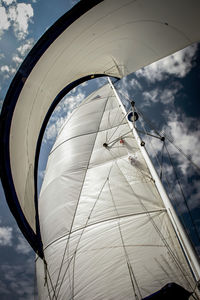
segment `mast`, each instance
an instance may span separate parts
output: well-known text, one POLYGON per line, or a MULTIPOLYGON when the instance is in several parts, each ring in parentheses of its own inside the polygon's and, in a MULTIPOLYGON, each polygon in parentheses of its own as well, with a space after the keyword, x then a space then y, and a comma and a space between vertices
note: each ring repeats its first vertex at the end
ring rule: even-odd
MULTIPOLYGON (((135 138, 145 161, 148 167, 152 177, 154 180, 158 191, 162 199, 167 211, 169 217, 183 249, 184 253, 186 256, 189 264, 192 270, 196 280, 199 281, 200 275, 200 264, 195 252, 195 251, 189 240, 187 235, 174 209, 168 196, 158 175, 151 161, 147 152, 144 147, 144 146, 141 145, 141 140, 134 125, 134 123, 130 122, 128 122, 130 127, 131 127, 133 134, 135 138)), ((127 113, 115 88, 110 79, 108 77, 108 81, 110 85, 113 90, 115 95, 124 114, 126 115, 127 113)))

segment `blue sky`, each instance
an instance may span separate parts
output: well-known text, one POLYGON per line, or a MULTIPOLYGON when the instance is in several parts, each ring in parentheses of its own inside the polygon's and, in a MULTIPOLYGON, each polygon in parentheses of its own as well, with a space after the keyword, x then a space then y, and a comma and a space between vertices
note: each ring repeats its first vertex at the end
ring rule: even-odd
MULTIPOLYGON (((160 131, 164 131, 196 164, 200 165, 199 143, 200 133, 199 123, 200 107, 199 103, 200 97, 200 44, 195 44, 189 47, 132 74, 120 81, 116 85, 123 100, 128 97, 136 102, 136 106, 155 126, 160 131)), ((10 0, 0 0, 0 106, 2 106, 3 100, 14 76, 24 58, 40 37, 54 22, 77 2, 72 0, 49 1, 43 0, 22 1, 10 0)), ((34 254, 17 227, 16 223, 7 206, 2 187, 0 189, 0 299, 34 299, 34 254)), ((187 203, 190 208, 194 223, 192 224, 171 165, 167 159, 166 150, 164 154, 163 163, 165 171, 163 178, 164 183, 180 216, 184 221, 198 251, 200 244, 193 228, 194 224, 200 236, 200 206, 199 202, 200 190, 199 177, 198 173, 188 160, 169 143, 167 145, 176 168, 187 203)), ((58 132, 64 121, 72 109, 94 90, 106 82, 106 79, 97 79, 83 84, 64 97, 53 114, 46 131, 41 151, 38 179, 40 187, 44 174, 46 159, 58 132)), ((161 157, 162 143, 157 139, 144 136, 147 149, 159 172, 156 156, 161 157)), ((140 127, 144 124, 146 129, 152 132, 146 123, 142 121, 140 127)))

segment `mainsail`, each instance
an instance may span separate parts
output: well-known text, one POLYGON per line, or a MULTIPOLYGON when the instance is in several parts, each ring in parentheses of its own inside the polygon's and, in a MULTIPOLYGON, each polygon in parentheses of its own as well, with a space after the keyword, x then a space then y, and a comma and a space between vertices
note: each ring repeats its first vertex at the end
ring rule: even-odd
POLYGON ((173 226, 166 208, 161 197, 128 122, 127 115, 122 109, 110 85, 106 85, 88 97, 72 114, 63 126, 49 155, 46 172, 39 199, 39 213, 41 233, 44 249, 44 260, 37 258, 37 270, 40 299, 107 299, 142 299, 160 289, 168 283, 173 282, 192 292, 196 289, 196 281, 181 246, 176 232, 173 226))
POLYGON ((37 194, 37 177, 39 153, 45 128, 52 112, 63 96, 79 84, 93 78, 105 76, 120 78, 200 40, 200 21, 199 16, 200 2, 196 0, 140 0, 82 0, 56 22, 41 38, 28 55, 19 69, 9 88, 1 113, 0 134, 1 147, 0 151, 1 179, 9 206, 22 232, 38 256, 37 261, 39 292, 41 299, 137 299, 143 298, 172 281, 193 292, 199 279, 199 263, 195 264, 195 253, 193 258, 184 255, 185 243, 179 243, 179 234, 174 229, 174 224, 169 218, 168 210, 159 194, 153 178, 142 155, 142 151, 116 98, 109 86, 103 88, 88 98, 73 113, 62 129, 50 154, 46 173, 39 200, 37 194))

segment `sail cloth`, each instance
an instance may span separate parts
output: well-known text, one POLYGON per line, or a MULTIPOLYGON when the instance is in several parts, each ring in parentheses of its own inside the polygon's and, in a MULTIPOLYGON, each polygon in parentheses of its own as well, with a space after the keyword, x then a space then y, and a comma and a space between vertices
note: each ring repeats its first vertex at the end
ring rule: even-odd
POLYGON ((200 2, 196 0, 142 0, 138 1, 132 0, 84 0, 79 3, 70 11, 63 16, 48 30, 31 51, 17 73, 8 91, 2 111, 1 134, 1 172, 2 180, 8 203, 21 229, 36 252, 38 247, 35 233, 39 234, 39 230, 37 214, 37 193, 36 188, 38 156, 42 137, 46 123, 55 105, 66 92, 82 81, 96 76, 105 75, 115 76, 120 78, 191 44, 200 40, 200 20, 199 16, 200 2))
POLYGON ((38 257, 37 264, 37 273, 40 299, 90 299, 141 299, 157 291, 170 282, 174 282, 191 292, 196 285, 163 203, 126 118, 111 88, 108 84, 91 95, 74 111, 61 130, 49 156, 45 175, 39 199, 39 210, 40 226, 44 249, 44 256, 47 264, 46 277, 43 271, 43 261, 38 257), (44 285, 44 277, 47 281, 44 285))

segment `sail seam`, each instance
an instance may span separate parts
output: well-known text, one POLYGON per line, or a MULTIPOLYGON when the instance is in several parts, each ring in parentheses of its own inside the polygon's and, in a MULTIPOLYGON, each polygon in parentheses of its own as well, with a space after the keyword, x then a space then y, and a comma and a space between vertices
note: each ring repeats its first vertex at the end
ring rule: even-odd
MULTIPOLYGON (((62 267, 64 262, 64 258, 69 244, 69 239, 71 235, 71 233, 73 226, 77 210, 80 199, 80 198, 84 184, 88 168, 87 167, 85 173, 84 178, 82 184, 82 186, 79 195, 77 203, 73 217, 72 222, 70 228, 70 230, 67 241, 64 251, 58 276, 55 287, 55 291, 56 290, 58 283, 61 272, 62 267)), ((97 137, 98 133, 96 133, 96 135, 92 149, 90 155, 87 166, 89 166, 90 161, 92 156, 93 151, 97 137)), ((101 118, 99 124, 99 129, 100 127, 101 121, 104 113, 105 111, 106 105, 109 98, 109 96, 108 96, 106 101, 104 105, 104 108, 102 112, 101 118)), ((61 285, 64 279, 64 275, 63 277, 58 291, 57 296, 57 298, 61 287, 61 285)), ((54 295, 56 296, 55 293, 54 295)))
MULTIPOLYGON (((77 250, 78 252, 78 247, 82 238, 84 232, 87 227, 87 225, 96 206, 97 202, 98 201, 103 190, 109 178, 113 165, 112 165, 109 171, 109 173, 101 189, 100 190, 100 191, 91 210, 90 211, 89 215, 86 221, 85 225, 82 229, 82 231, 80 235, 77 243, 74 257, 73 272, 73 279, 74 277, 75 265, 75 261, 77 250)), ((73 281, 74 283, 74 280, 73 281)))
POLYGON ((128 269, 131 282, 134 294, 134 295, 138 300, 138 295, 137 295, 135 286, 135 284, 137 288, 140 296, 140 298, 142 298, 138 284, 134 273, 133 270, 132 266, 130 262, 129 256, 127 252, 123 236, 120 223, 119 215, 118 210, 115 203, 113 195, 111 190, 110 183, 109 179, 108 178, 108 183, 109 189, 111 196, 111 197, 115 211, 118 217, 117 220, 118 227, 121 240, 122 246, 123 246, 124 254, 126 261, 128 269))
POLYGON ((100 100, 98 99, 102 99, 106 98, 106 96, 104 97, 96 98, 96 99, 94 98, 89 101, 85 103, 84 102, 80 103, 80 105, 74 108, 74 109, 70 115, 65 121, 60 130, 57 136, 57 138, 58 138, 65 127, 73 116, 79 109, 85 105, 92 103, 91 102, 92 100, 92 102, 100 100))
MULTIPOLYGON (((186 276, 184 271, 185 271, 181 264, 181 263, 174 253, 167 241, 160 230, 159 229, 155 222, 152 218, 150 214, 147 212, 148 217, 149 215, 149 220, 150 220, 153 226, 160 237, 163 243, 168 250, 169 251, 169 255, 171 255, 172 259, 173 259, 177 266, 180 271, 180 272, 185 279, 189 285, 191 287, 190 283, 186 276)), ((116 164, 118 167, 120 171, 123 175, 127 182, 130 186, 134 194, 134 192, 132 186, 130 185, 125 176, 116 162, 116 164)), ((142 201, 140 200, 141 205, 146 209, 146 208, 142 201)), ((168 217, 168 214, 167 215, 168 217)))
POLYGON ((67 139, 62 142, 52 150, 49 154, 49 156, 58 148, 63 144, 69 141, 80 137, 89 135, 96 134, 106 131, 113 129, 117 127, 117 130, 119 126, 127 125, 125 121, 124 123, 118 124, 115 126, 108 128, 100 130, 95 130, 94 132, 90 132, 88 133, 82 134, 75 136, 72 137, 67 139))
MULTIPOLYGON (((123 215, 103 220, 89 224, 86 226, 81 227, 76 229, 72 231, 71 230, 71 235, 72 234, 81 230, 85 228, 91 227, 102 223, 106 223, 107 222, 116 220, 118 218, 122 219, 131 217, 135 217, 143 215, 146 215, 147 213, 151 214, 158 213, 167 212, 167 211, 164 207, 163 209, 155 210, 150 211, 146 212, 132 213, 134 214, 123 215)), ((45 250, 50 246, 60 240, 64 238, 70 234, 68 233, 56 239, 47 245, 44 249, 45 250)))

